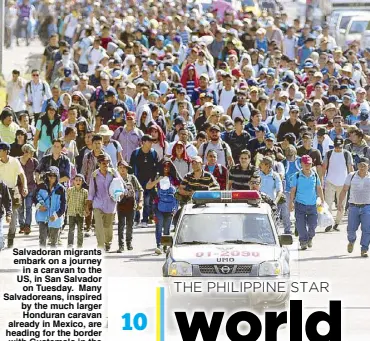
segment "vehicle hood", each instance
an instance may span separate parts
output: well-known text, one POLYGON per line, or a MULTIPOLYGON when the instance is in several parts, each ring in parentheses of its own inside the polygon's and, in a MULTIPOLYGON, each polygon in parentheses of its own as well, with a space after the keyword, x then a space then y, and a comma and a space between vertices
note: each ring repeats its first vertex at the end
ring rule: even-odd
POLYGON ((270 261, 279 260, 281 253, 281 247, 274 245, 255 245, 251 244, 241 245, 184 245, 174 246, 171 251, 171 256, 175 262, 182 261, 195 265, 200 264, 215 264, 219 263, 242 264, 258 264, 265 261, 270 261))

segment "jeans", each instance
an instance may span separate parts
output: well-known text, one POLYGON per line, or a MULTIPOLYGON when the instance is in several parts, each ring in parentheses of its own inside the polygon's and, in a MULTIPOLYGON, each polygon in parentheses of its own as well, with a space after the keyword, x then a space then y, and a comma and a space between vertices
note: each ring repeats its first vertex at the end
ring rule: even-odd
POLYGON ((148 222, 150 214, 151 214, 153 208, 152 206, 152 202, 150 192, 149 190, 145 190, 144 193, 144 200, 143 213, 143 217, 142 222, 148 222))
POLYGON ((78 64, 80 72, 83 73, 87 73, 88 71, 88 65, 78 63, 80 64, 78 64))
POLYGON ((32 201, 34 193, 32 190, 25 198, 23 198, 22 204, 20 208, 18 209, 19 219, 19 225, 22 226, 26 225, 31 226, 32 218, 32 209, 33 201, 32 201))
POLYGON ((156 233, 155 231, 156 237, 156 243, 158 247, 160 245, 160 241, 162 234, 162 229, 164 235, 169 235, 170 233, 170 228, 171 224, 174 214, 173 212, 160 212, 156 207, 155 212, 157 220, 156 227, 156 233))
POLYGON ((131 243, 132 241, 133 225, 135 213, 134 209, 133 211, 127 212, 122 212, 118 211, 117 213, 118 217, 118 241, 119 247, 123 247, 124 245, 124 231, 126 227, 126 244, 131 243))
POLYGON ((290 213, 288 203, 288 199, 286 202, 278 205, 278 210, 281 216, 284 228, 284 233, 290 234, 291 232, 290 213))
POLYGON ((69 224, 68 241, 68 245, 73 245, 74 243, 74 235, 76 224, 78 229, 77 240, 77 247, 82 247, 83 245, 83 227, 84 217, 79 215, 75 215, 77 216, 69 216, 69 224))
POLYGON ((316 205, 306 205, 296 202, 295 203, 295 209, 296 227, 298 231, 299 237, 299 241, 302 243, 306 243, 315 236, 315 230, 317 226, 318 217, 316 205))
MULTIPOLYGON (((325 201, 327 204, 329 208, 330 214, 332 211, 332 205, 336 195, 337 201, 339 198, 339 196, 343 186, 336 186, 330 183, 331 182, 326 182, 325 185, 325 201)), ((338 209, 335 221, 335 223, 339 225, 340 224, 343 217, 344 211, 345 210, 339 211, 338 209)), ((346 198, 345 197, 344 202, 346 202, 346 198)))
POLYGON ((13 240, 15 238, 16 230, 16 225, 18 218, 18 209, 12 209, 12 212, 11 221, 9 225, 8 238, 9 240, 13 240))
POLYGON ((46 243, 48 235, 51 243, 51 247, 55 247, 58 240, 60 228, 49 228, 47 223, 43 222, 39 222, 39 243, 40 247, 46 247, 46 243))
POLYGON ((349 208, 348 215, 347 238, 350 243, 354 243, 356 240, 356 233, 361 223, 361 228, 362 232, 360 244, 361 244, 361 251, 368 251, 370 242, 370 204, 363 207, 357 207, 350 203, 349 208))
POLYGON ((4 238, 3 223, 3 217, 0 217, 0 250, 4 248, 5 244, 4 246, 4 238))

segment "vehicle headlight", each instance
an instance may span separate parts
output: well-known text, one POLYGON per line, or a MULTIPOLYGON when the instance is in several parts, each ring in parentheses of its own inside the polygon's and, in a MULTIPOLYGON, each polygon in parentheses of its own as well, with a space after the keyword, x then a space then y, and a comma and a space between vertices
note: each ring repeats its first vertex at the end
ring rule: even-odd
POLYGON ((282 274, 282 268, 280 262, 276 261, 272 262, 265 262, 260 264, 259 267, 259 275, 260 277, 269 276, 278 276, 282 274))
POLYGON ((170 264, 168 272, 169 276, 192 276, 192 265, 186 262, 174 262, 170 264))

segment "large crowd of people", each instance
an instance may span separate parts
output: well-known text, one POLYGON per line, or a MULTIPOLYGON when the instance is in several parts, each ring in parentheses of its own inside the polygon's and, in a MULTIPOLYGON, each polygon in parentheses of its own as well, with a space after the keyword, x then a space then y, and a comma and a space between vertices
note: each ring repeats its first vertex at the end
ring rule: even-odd
MULTIPOLYGON (((166 250, 159 244, 162 233, 168 234, 178 220, 182 208, 196 190, 259 190, 280 216, 285 233, 292 233, 290 212, 295 211, 296 229, 302 250, 312 247, 318 218, 317 205, 338 206, 335 224, 327 227, 325 231, 338 230, 344 214, 348 211, 348 253, 353 251, 357 230, 361 224, 361 255, 367 258, 370 239, 370 176, 368 172, 370 153, 370 48, 361 51, 358 41, 350 42, 346 48, 337 45, 326 23, 315 27, 309 19, 302 26, 300 18, 291 20, 286 13, 262 11, 260 15, 243 7, 238 10, 230 7, 211 8, 204 12, 201 6, 183 1, 51 1, 41 1, 36 4, 25 0, 18 3, 7 1, 7 12, 13 14, 17 44, 24 20, 32 20, 31 36, 25 35, 27 45, 38 35, 45 45, 40 66, 31 71, 31 80, 25 80, 17 69, 7 84, 7 103, 0 116, 0 175, 2 194, 0 198, 9 228, 7 243, 12 248, 17 233, 31 234, 32 210, 35 206, 41 246, 60 244, 60 232, 69 224, 68 246, 74 246, 74 232, 77 226, 77 246, 82 248, 84 238, 94 231, 99 249, 111 250, 114 220, 118 217, 118 252, 133 249, 133 228, 155 224, 156 254, 166 250)), ((1 222, 0 227, 0 249, 6 244, 1 222)))

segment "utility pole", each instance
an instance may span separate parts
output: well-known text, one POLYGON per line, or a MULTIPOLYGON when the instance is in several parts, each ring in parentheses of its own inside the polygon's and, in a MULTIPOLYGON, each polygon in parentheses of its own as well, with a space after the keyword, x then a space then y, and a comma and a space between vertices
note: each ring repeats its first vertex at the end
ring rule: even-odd
POLYGON ((5 23, 5 15, 4 17, 5 9, 5 0, 0 0, 0 76, 4 75, 3 74, 3 61, 4 43, 5 23))

